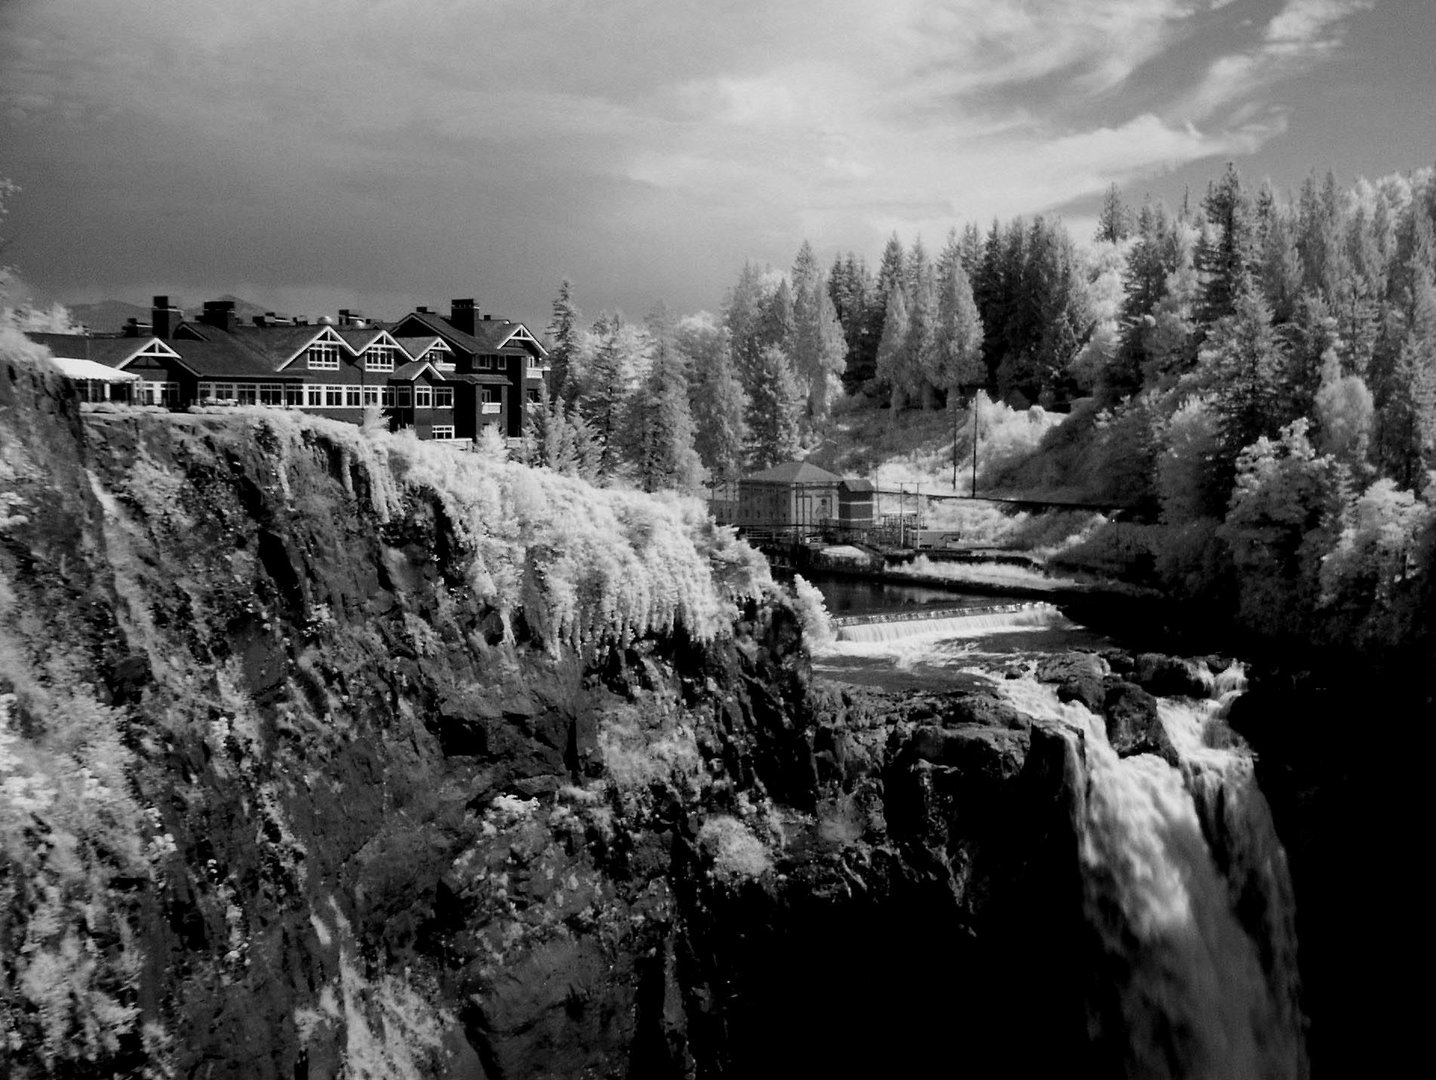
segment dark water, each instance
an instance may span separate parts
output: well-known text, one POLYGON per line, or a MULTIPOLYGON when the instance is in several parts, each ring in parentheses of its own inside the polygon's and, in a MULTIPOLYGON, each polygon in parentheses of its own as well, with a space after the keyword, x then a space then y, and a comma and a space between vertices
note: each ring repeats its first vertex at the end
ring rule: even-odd
POLYGON ((808 579, 822 592, 829 614, 836 616, 873 614, 929 607, 986 606, 996 602, 993 596, 972 594, 928 587, 854 578, 823 578, 814 576, 808 579))

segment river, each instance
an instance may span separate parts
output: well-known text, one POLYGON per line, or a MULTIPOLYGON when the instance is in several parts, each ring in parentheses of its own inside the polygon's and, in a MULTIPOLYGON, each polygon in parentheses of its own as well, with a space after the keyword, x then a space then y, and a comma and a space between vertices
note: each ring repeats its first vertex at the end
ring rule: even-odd
MULTIPOLYGON (((1080 650, 1116 655, 1114 642, 1076 623, 1048 604, 990 613, 861 625, 859 633, 814 649, 814 670, 839 681, 897 689, 995 691, 1035 721, 1053 726, 1065 739, 1074 772, 1083 776, 1077 857, 1083 879, 1094 974, 1088 999, 1089 1035, 1119 1077, 1194 1080, 1300 1080, 1308 1075, 1297 971, 1294 900, 1286 856, 1255 778, 1252 754, 1225 724, 1226 711, 1245 686, 1244 670, 1235 661, 1220 671, 1189 661, 1208 687, 1203 698, 1158 698, 1156 716, 1173 749, 1169 760, 1150 752, 1120 756, 1108 740, 1109 718, 1076 702, 1060 701, 1055 687, 1034 677, 1043 656, 1080 650)), ((986 607, 992 599, 887 583, 816 580, 832 614, 853 615, 911 611, 916 607, 986 607)))

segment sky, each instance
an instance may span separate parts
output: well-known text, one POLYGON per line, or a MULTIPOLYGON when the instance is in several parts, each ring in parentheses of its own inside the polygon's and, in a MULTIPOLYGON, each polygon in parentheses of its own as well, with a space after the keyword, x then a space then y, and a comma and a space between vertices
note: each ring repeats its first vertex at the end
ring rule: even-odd
POLYGON ((852 249, 875 263, 889 234, 939 247, 951 226, 1040 213, 1060 215, 1078 239, 1089 237, 1102 192, 1116 182, 1128 199, 1198 197, 1231 160, 1247 180, 1294 192, 1313 168, 1346 183, 1436 163, 1436 4, 1429 0, 402 0, 144 0, 0 0, 0 173, 22 188, 8 200, 3 257, 35 300, 75 302, 168 295, 191 307, 227 292, 311 318, 344 306, 387 317, 473 295, 483 310, 544 327, 560 280, 568 277, 583 313, 716 310, 746 259, 786 268, 805 238, 824 262, 852 249))

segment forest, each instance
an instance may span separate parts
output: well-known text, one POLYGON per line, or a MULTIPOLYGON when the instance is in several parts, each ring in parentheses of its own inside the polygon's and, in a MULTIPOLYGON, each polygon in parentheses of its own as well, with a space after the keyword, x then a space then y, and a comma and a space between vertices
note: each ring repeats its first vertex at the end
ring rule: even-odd
POLYGON ((1094 236, 1075 241, 1060 220, 1044 216, 953 228, 934 257, 921 240, 889 239, 873 272, 861 254, 839 254, 825 271, 805 241, 788 271, 745 264, 716 314, 674 315, 660 308, 639 324, 607 311, 585 328, 569 281, 559 289, 548 334, 553 353, 553 400, 537 412, 525 452, 530 461, 599 480, 684 490, 802 456, 831 434, 836 413, 885 409, 895 427, 905 410, 950 408, 965 425, 978 393, 1007 409, 1066 414, 1032 451, 1042 476, 1089 500, 1125 506, 1129 512, 1082 539, 1088 558, 1269 643, 1357 645, 1368 655, 1429 644, 1430 571, 1436 551, 1431 472, 1436 466, 1436 188, 1432 169, 1344 186, 1312 172, 1294 195, 1248 184, 1230 164, 1198 200, 1189 194, 1175 210, 1149 198, 1134 208, 1109 188, 1094 236))

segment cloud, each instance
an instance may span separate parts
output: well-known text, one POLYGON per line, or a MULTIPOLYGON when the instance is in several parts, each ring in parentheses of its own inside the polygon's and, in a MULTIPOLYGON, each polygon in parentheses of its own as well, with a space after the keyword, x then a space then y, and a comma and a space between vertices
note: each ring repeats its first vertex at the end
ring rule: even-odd
POLYGON ((1233 103, 1238 103, 1310 66, 1336 50, 1342 42, 1347 25, 1352 18, 1373 8, 1376 0, 1286 0, 1285 4, 1266 26, 1259 43, 1246 50, 1221 56, 1211 63, 1204 78, 1184 103, 1184 110, 1195 119, 1204 118, 1233 103))
POLYGON ((461 275, 502 275, 636 277, 644 288, 690 287, 748 256, 786 258, 803 234, 820 246, 868 248, 892 230, 942 232, 954 221, 1041 211, 1101 190, 1108 184, 1213 156, 1248 153, 1282 129, 1258 92, 1331 51, 1348 19, 1371 0, 1291 0, 1248 47, 1197 65, 1183 90, 1184 57, 1212 55, 1214 30, 1230 33, 1240 13, 1228 0, 740 0, 717 4, 566 0, 258 0, 242 6, 207 0, 153 0, 137 7, 104 0, 0 4, 0 141, 37 180, 51 175, 56 274, 100 264, 98 236, 131 246, 107 273, 161 281, 181 242, 223 224, 235 241, 205 255, 206 282, 259 280, 263 266, 281 267, 298 289, 349 280, 377 295, 399 273, 425 291, 461 275), (155 264, 135 270, 136 249, 155 264))

